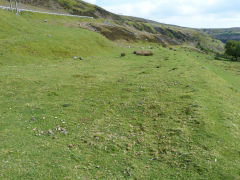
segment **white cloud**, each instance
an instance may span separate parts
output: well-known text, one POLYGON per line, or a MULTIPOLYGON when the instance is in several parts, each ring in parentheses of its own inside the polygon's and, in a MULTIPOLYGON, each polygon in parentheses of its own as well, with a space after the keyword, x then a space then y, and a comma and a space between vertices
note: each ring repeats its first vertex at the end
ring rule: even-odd
POLYGON ((240 26, 239 13, 240 15, 240 1, 236 0, 110 0, 88 0, 89 2, 96 3, 109 11, 121 14, 140 17, 159 21, 165 23, 191 27, 227 27, 240 26))
POLYGON ((136 16, 136 15, 143 16, 148 16, 152 12, 156 10, 157 10, 157 6, 156 6, 150 2, 146 1, 142 1, 144 2, 134 3, 128 3, 116 6, 116 5, 109 6, 105 6, 106 9, 112 12, 118 13, 121 14, 136 16))

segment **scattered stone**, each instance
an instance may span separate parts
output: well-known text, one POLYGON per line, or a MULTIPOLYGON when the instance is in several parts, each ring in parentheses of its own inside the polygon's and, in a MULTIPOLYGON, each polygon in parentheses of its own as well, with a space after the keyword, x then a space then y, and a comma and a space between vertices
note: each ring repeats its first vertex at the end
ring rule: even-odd
POLYGON ((33 117, 32 116, 31 121, 35 121, 36 119, 37 118, 33 117))
POLYGON ((50 128, 48 131, 49 136, 52 136, 54 133, 50 128))
POLYGON ((57 131, 61 131, 61 127, 59 126, 54 129, 57 131))
POLYGON ((121 53, 121 57, 125 57, 126 55, 126 53, 121 53))
POLYGON ((66 107, 70 107, 72 105, 70 104, 64 104, 61 106, 66 107))
POLYGON ((171 71, 177 70, 177 68, 172 68, 171 71))
POLYGON ((165 44, 162 44, 163 49, 164 48, 167 48, 167 44, 163 43, 165 44))
POLYGON ((69 148, 73 148, 75 146, 73 144, 69 144, 68 146, 69 148))
POLYGON ((62 133, 67 134, 67 132, 65 128, 62 128, 61 131, 62 133))
POLYGON ((134 51, 133 53, 137 55, 144 56, 153 56, 153 52, 151 51, 134 51))
POLYGON ((81 57, 74 56, 73 59, 76 60, 83 60, 83 58, 81 57))
POLYGON ((45 19, 44 22, 47 23, 49 21, 45 19))
POLYGON ((156 66, 156 68, 160 68, 160 66, 156 66))
POLYGON ((62 128, 59 126, 55 128, 55 131, 57 131, 66 135, 67 135, 68 132, 67 132, 66 128, 62 128))

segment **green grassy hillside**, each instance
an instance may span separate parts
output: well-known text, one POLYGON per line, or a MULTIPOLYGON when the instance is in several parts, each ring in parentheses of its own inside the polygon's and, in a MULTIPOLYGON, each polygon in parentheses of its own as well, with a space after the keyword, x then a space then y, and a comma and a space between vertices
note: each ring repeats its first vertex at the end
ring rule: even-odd
POLYGON ((25 13, 20 16, 13 16, 13 14, 5 11, 1 11, 0 27, 1 53, 2 58, 8 58, 8 61, 2 61, 3 64, 13 62, 14 64, 18 61, 23 64, 26 60, 30 63, 35 62, 43 63, 42 60, 57 59, 68 59, 74 56, 87 56, 92 55, 105 54, 114 49, 114 44, 99 34, 79 28, 70 28, 68 23, 78 24, 85 19, 74 18, 70 19, 63 17, 54 16, 52 17, 40 14, 25 13), (48 23, 43 22, 46 18, 50 19, 48 23))
POLYGON ((176 46, 171 50, 155 44, 145 43, 114 43, 97 33, 91 32, 72 25, 85 21, 78 18, 42 15, 26 13, 18 16, 6 11, 0 10, 0 140, 0 179, 180 179, 240 179, 240 173, 240 111, 240 91, 239 70, 240 66, 239 62, 216 61, 211 54, 204 54, 189 46, 176 46), (151 48, 154 53, 153 57, 139 57, 131 54, 135 50, 151 48), (72 56, 82 56, 84 61, 74 60, 72 56), (125 52, 127 57, 119 58, 120 52, 125 52), (48 19, 48 23, 44 23, 44 19, 48 19))
MULTIPOLYGON (((90 16, 96 18, 97 20, 91 23, 86 19, 84 23, 80 24, 81 27, 89 30, 98 32, 102 34, 106 37, 111 40, 118 41, 131 41, 137 42, 139 41, 146 42, 144 41, 157 43, 165 46, 168 45, 178 45, 187 44, 198 48, 204 51, 218 52, 219 53, 223 52, 224 47, 223 43, 218 40, 214 39, 201 31, 198 31, 194 29, 159 23, 157 22, 141 18, 122 16, 109 12, 102 8, 85 2, 81 0, 40 0, 36 1, 28 0, 19 0, 20 4, 19 5, 20 8, 34 9, 57 12, 61 12, 77 15, 90 16)), ((0 0, 0 4, 8 5, 6 4, 6 0, 0 0)))

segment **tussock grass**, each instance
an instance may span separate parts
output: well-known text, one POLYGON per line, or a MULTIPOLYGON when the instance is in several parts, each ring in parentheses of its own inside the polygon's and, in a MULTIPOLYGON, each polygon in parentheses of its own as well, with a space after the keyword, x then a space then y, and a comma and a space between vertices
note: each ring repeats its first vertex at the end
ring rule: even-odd
POLYGON ((22 16, 16 16, 5 11, 0 12, 0 34, 0 164, 0 179, 7 179, 238 179, 240 171, 239 166, 239 133, 240 121, 239 106, 240 94, 238 90, 240 86, 238 69, 239 63, 215 61, 213 56, 200 53, 187 48, 175 47, 175 51, 152 44, 130 44, 130 48, 123 44, 114 44, 99 34, 73 27, 69 27, 56 23, 58 17, 26 14, 22 16), (148 49, 151 45, 154 56, 148 57, 135 56, 132 52, 137 49, 148 49), (84 56, 84 61, 73 60, 72 56, 84 56), (119 58, 121 52, 126 52, 125 58, 119 58), (44 23, 43 19, 48 19, 49 23, 44 23))

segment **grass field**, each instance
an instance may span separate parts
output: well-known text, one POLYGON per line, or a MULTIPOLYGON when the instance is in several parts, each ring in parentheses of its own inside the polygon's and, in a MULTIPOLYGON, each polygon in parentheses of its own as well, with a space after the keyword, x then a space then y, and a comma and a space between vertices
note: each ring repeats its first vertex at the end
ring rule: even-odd
POLYGON ((67 21, 75 22, 82 21, 76 18, 66 18, 53 16, 26 14, 19 17, 0 9, 0 179, 157 179, 240 179, 240 94, 239 90, 240 86, 240 66, 239 62, 215 61, 213 55, 200 53, 189 47, 173 47, 176 51, 161 47, 156 44, 140 44, 113 43, 97 33, 66 25, 67 21), (132 54, 133 50, 147 48, 153 47, 154 57, 138 57, 132 54), (74 60, 72 56, 82 56, 84 61, 74 60), (126 52, 126 57, 119 58, 120 52, 126 52), (44 19, 48 19, 48 23, 44 23, 44 19))

